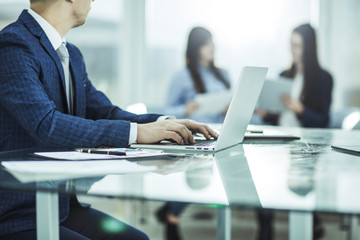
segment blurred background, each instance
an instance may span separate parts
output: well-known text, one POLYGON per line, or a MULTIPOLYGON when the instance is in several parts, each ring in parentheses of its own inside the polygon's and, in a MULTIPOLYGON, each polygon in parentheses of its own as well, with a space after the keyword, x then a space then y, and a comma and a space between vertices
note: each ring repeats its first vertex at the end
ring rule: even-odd
MULTIPOLYGON (((217 65, 228 70, 232 83, 237 80, 241 67, 245 65, 269 66, 268 78, 276 78, 281 71, 289 67, 291 59, 290 46, 290 35, 294 27, 304 23, 311 23, 317 33, 320 64, 334 76, 333 108, 342 108, 346 106, 360 106, 360 0, 298 0, 294 1, 282 0, 255 0, 249 1, 215 0, 97 0, 93 4, 91 13, 85 26, 73 30, 66 36, 67 40, 77 45, 83 53, 89 75, 95 86, 105 92, 115 104, 124 107, 137 102, 144 102, 150 111, 160 111, 164 104, 170 79, 176 71, 184 66, 186 41, 190 30, 195 26, 204 26, 212 32, 216 48, 215 57, 217 65)), ((29 7, 29 0, 0 0, 0 29, 17 19, 22 10, 29 7)))

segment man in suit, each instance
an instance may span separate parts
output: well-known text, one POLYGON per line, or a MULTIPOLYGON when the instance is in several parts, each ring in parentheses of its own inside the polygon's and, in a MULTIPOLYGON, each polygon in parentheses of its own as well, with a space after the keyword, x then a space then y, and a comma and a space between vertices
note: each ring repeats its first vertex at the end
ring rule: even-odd
MULTIPOLYGON (((17 21, 4 28, 0 33, 0 151, 11 150, 30 147, 95 147, 103 145, 118 147, 126 147, 133 142, 144 143, 154 143, 166 139, 172 140, 180 144, 195 143, 191 132, 199 132, 209 139, 218 135, 207 126, 190 120, 178 120, 155 114, 136 115, 125 111, 113 105, 104 94, 94 88, 88 78, 81 53, 75 46, 65 41, 64 37, 70 29, 84 24, 91 7, 91 0, 30 0, 31 5, 29 10, 24 10, 17 21)), ((60 239, 147 239, 146 235, 133 228, 89 207, 85 208, 80 206, 77 201, 67 196, 61 196, 59 200, 60 220, 60 239), (110 219, 124 225, 124 231, 110 234, 101 229, 99 222, 105 219, 110 219)), ((35 193, 14 191, 0 191, 0 239, 36 239, 35 200, 35 193)))

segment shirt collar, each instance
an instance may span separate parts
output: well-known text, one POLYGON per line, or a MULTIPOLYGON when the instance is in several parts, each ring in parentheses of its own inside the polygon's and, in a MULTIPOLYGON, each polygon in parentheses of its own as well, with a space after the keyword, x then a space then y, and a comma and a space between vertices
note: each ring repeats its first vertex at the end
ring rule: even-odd
POLYGON ((28 12, 38 23, 41 27, 45 33, 54 49, 57 50, 63 42, 64 43, 66 44, 66 42, 65 38, 61 38, 60 34, 57 31, 53 26, 42 17, 34 11, 31 9, 29 9, 28 12))

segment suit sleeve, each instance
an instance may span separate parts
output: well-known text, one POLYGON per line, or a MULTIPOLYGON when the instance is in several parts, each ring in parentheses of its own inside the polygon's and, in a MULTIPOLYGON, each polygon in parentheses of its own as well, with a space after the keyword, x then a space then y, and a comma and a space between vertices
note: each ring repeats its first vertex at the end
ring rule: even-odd
MULTIPOLYGON (((26 40, 16 34, 8 34, 8 36, 1 35, 9 41, 3 39, 0 44, 0 55, 3 59, 3 63, 0 67, 0 103, 7 113, 11 115, 33 139, 43 146, 52 147, 94 147, 102 145, 107 145, 121 147, 128 147, 130 123, 131 120, 137 121, 151 121, 148 116, 144 118, 135 116, 129 113, 122 114, 123 112, 114 107, 108 107, 108 111, 97 114, 98 118, 90 119, 86 119, 62 113, 57 111, 55 103, 51 101, 43 88, 39 77, 41 73, 40 63, 35 59, 30 47, 28 47, 26 40), (120 120, 108 120, 110 119, 122 119, 120 120)), ((105 106, 104 99, 107 98, 97 91, 95 95, 88 99, 91 108, 95 109, 96 107, 105 106), (103 96, 101 101, 97 101, 93 98, 103 96)), ((88 90, 88 95, 96 92, 91 86, 88 90)))

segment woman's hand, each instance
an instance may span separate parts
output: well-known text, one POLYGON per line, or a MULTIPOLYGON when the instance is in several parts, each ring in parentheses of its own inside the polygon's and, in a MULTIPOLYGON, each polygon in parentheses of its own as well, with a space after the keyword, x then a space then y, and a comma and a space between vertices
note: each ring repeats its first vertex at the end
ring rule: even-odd
POLYGON ((223 108, 223 111, 221 112, 225 117, 229 108, 229 106, 230 104, 226 106, 224 110, 223 108))
POLYGON ((294 112, 298 115, 301 115, 303 113, 304 109, 304 105, 299 101, 291 98, 288 94, 283 94, 281 98, 282 101, 286 107, 288 109, 294 112))
POLYGON ((266 110, 262 109, 255 108, 254 113, 254 114, 258 115, 263 118, 267 117, 268 113, 266 110))
POLYGON ((199 106, 196 102, 192 101, 188 101, 186 105, 185 114, 185 116, 188 116, 195 112, 198 108, 199 106))

